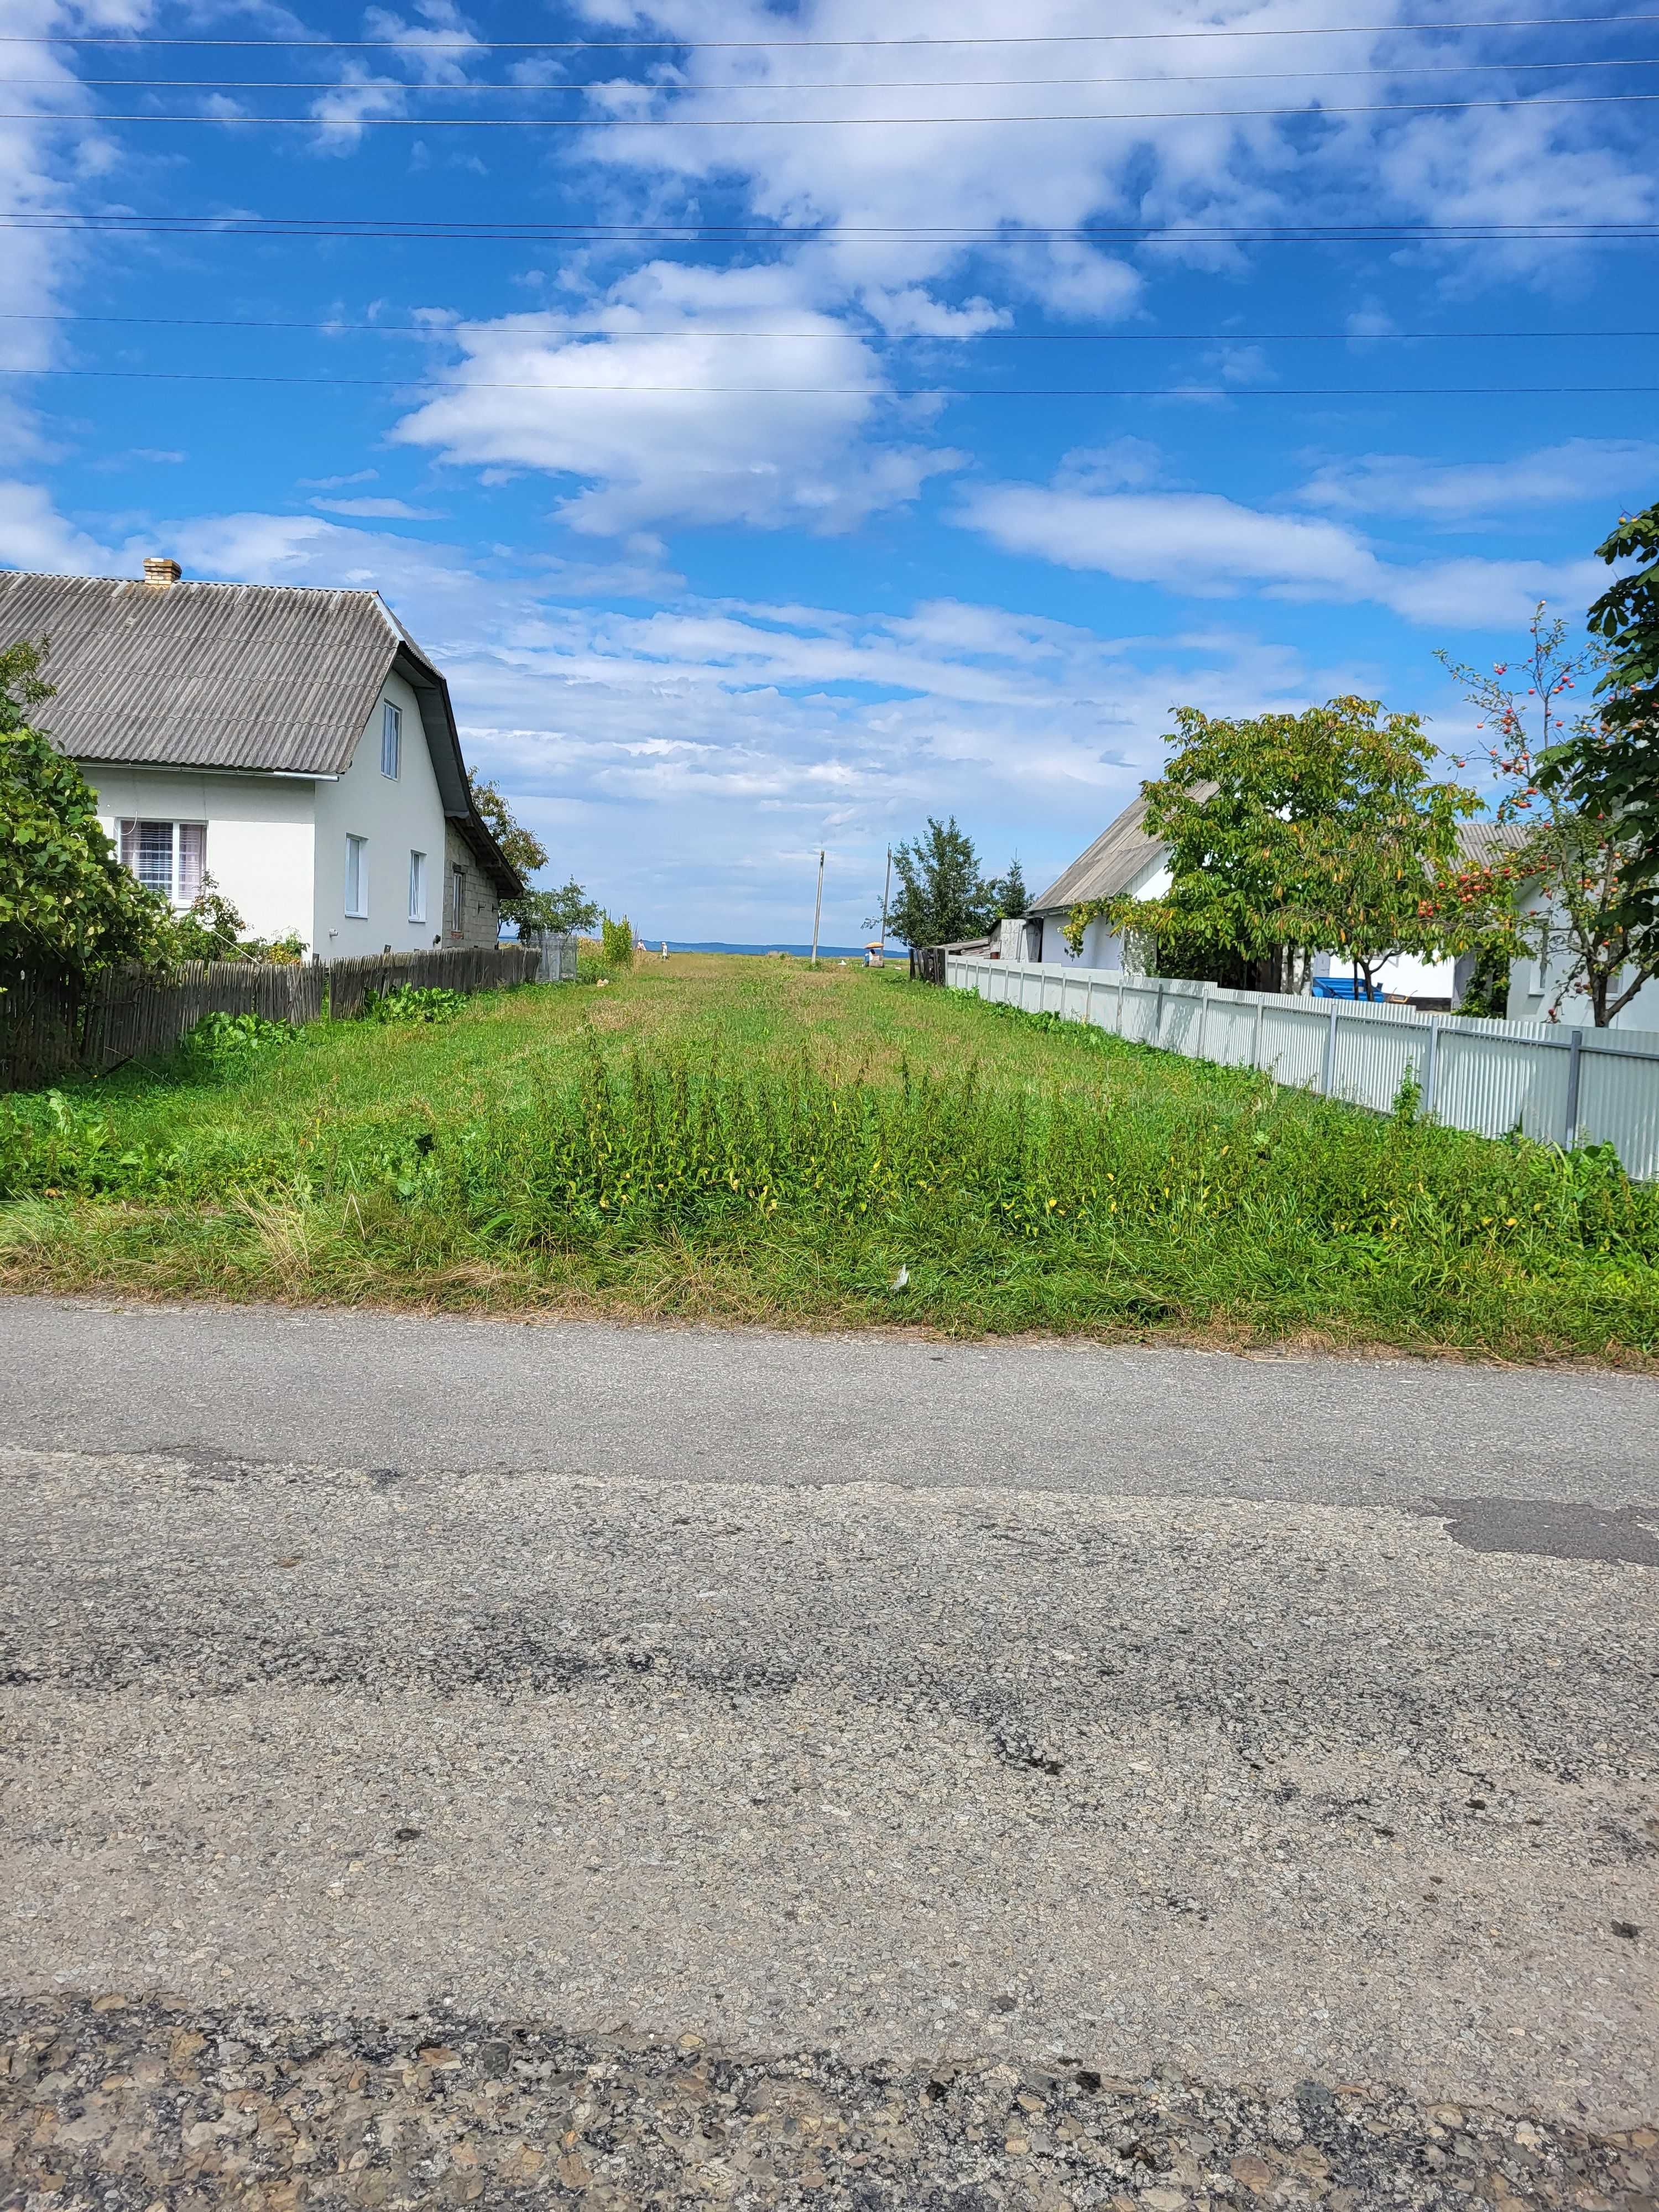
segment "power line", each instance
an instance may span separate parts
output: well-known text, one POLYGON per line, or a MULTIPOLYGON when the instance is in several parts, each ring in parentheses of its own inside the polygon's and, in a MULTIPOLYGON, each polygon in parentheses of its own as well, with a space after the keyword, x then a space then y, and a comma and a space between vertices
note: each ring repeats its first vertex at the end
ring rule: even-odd
MULTIPOLYGON (((1407 342, 1569 341, 1622 342, 1659 338, 1659 327, 1611 330, 1492 329, 1467 331, 1024 331, 993 328, 965 333, 921 331, 891 333, 828 323, 806 330, 726 329, 686 324, 619 328, 607 324, 572 324, 545 333, 524 333, 544 337, 597 337, 623 342, 641 338, 703 338, 811 341, 853 336, 874 345, 906 343, 1370 343, 1407 342)), ((436 320, 399 324, 250 318, 155 317, 86 314, 66 311, 0 311, 0 322, 46 322, 80 325, 323 332, 348 336, 413 336, 437 339, 471 331, 515 337, 495 321, 436 320)))
MULTIPOLYGON (((1617 57, 1541 62, 1472 61, 1452 64, 1372 64, 1361 68, 1300 70, 1261 70, 1152 75, 844 82, 768 80, 751 83, 690 84, 627 81, 653 95, 689 96, 714 92, 826 91, 845 93, 883 89, 938 88, 949 90, 1118 84, 1179 84, 1314 79, 1456 76, 1498 70, 1517 74, 1659 66, 1659 57, 1617 57)), ((199 91, 283 90, 353 90, 368 88, 343 79, 232 79, 62 76, 46 80, 3 79, 8 88, 64 90, 72 84, 89 89, 171 89, 199 91)), ((374 81, 410 94, 495 94, 528 96, 577 95, 615 86, 614 79, 556 83, 518 83, 498 81, 417 83, 398 80, 374 81)))
MULTIPOLYGON (((969 400, 981 398, 1319 398, 1358 400, 1422 397, 1638 395, 1659 393, 1659 385, 1568 385, 1382 387, 1202 386, 1181 385, 1150 387, 887 386, 873 384, 844 387, 560 382, 469 379, 446 383, 434 398, 474 390, 508 390, 605 394, 623 399, 641 396, 760 396, 843 398, 874 400, 908 398, 969 400)), ((67 368, 30 368, 5 367, 0 375, 319 387, 331 389, 408 389, 410 378, 344 378, 213 372, 67 368)))
POLYGON ((53 210, 0 215, 0 228, 52 233, 80 230, 191 236, 400 239, 425 241, 534 243, 616 242, 799 244, 846 239, 1010 246, 1052 242, 1133 244, 1474 242, 1646 240, 1659 233, 1659 222, 1519 223, 1279 225, 1085 224, 1056 228, 967 227, 824 223, 797 226, 689 222, 682 224, 516 223, 491 219, 260 216, 234 215, 71 215, 53 210))
MULTIPOLYGON (((678 130, 933 126, 939 125, 999 125, 1248 119, 1272 118, 1314 119, 1352 114, 1418 112, 1648 102, 1659 99, 1659 93, 1600 93, 1581 95, 1544 94, 1524 100, 1495 99, 1266 108, 977 115, 678 118, 671 117, 450 117, 285 115, 177 115, 100 112, 81 115, 0 112, 0 122, 49 122, 95 129, 106 124, 187 125, 210 128, 295 126, 319 129, 678 130)), ((334 88, 344 93, 375 88, 346 84, 334 88)))
POLYGON ((1565 17, 1476 19, 1449 23, 1395 23, 1267 27, 1205 27, 1108 33, 1044 33, 929 37, 701 40, 683 39, 487 40, 420 38, 396 40, 297 38, 224 39, 161 34, 0 34, 0 44, 88 46, 291 49, 429 52, 790 50, 799 48, 921 48, 946 46, 1159 42, 1192 39, 1432 34, 1480 29, 1505 31, 1659 22, 1659 15, 1649 14, 1601 14, 1565 17))

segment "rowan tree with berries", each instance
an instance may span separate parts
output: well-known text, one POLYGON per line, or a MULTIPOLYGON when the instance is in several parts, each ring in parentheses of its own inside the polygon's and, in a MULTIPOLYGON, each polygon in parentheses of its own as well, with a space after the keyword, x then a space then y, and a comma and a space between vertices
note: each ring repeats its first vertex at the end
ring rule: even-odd
POLYGON ((1602 690, 1612 655, 1597 635, 1578 650, 1568 649, 1566 624, 1539 605, 1531 621, 1527 647, 1515 663, 1498 662, 1489 673, 1437 654, 1480 714, 1480 742, 1457 765, 1482 761, 1498 791, 1497 820, 1525 825, 1522 842, 1458 873, 1443 896, 1469 912, 1485 912, 1492 944, 1508 945, 1511 957, 1535 957, 1550 988, 1545 1018, 1556 1022, 1571 1000, 1588 999, 1593 1025, 1606 1028, 1659 970, 1659 914, 1632 904, 1628 892, 1646 850, 1639 826, 1620 811, 1583 803, 1557 765, 1563 758, 1588 752, 1601 741, 1606 708, 1589 702, 1602 690))

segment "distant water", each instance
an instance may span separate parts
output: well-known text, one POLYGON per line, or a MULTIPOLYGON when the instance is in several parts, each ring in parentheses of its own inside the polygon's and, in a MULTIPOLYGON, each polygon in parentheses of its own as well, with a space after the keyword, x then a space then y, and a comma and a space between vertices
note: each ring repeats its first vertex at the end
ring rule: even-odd
MULTIPOLYGON (((689 942, 669 939, 670 953, 708 953, 760 957, 776 951, 807 959, 811 954, 811 944, 742 944, 717 941, 689 942)), ((864 946, 819 945, 819 959, 864 959, 864 946)), ((646 953, 659 951, 662 939, 641 934, 635 939, 646 953)), ((896 957, 895 947, 890 943, 887 956, 890 961, 896 957)), ((906 957, 901 949, 896 956, 902 959, 906 957)))

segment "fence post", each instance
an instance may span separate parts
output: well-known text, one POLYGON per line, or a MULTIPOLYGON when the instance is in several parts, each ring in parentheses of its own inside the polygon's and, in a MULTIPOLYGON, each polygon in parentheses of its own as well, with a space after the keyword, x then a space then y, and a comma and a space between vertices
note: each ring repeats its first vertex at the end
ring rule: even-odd
POLYGON ((1422 1088, 1421 1110, 1425 1115, 1432 1114, 1435 1109, 1437 1089, 1439 1049, 1442 1025, 1433 1022, 1430 1027, 1428 1043, 1425 1052, 1422 1088))
POLYGON ((1153 1035, 1151 1041, 1155 1048, 1160 1048, 1162 1041, 1162 1016, 1165 993, 1164 981, 1160 979, 1158 982, 1155 1002, 1153 1035))
POLYGON ((1570 1151, 1575 1143, 1578 1123, 1582 1064, 1583 1028, 1576 1025, 1571 1031, 1569 1042, 1569 1060, 1562 1144, 1563 1149, 1570 1151))
POLYGON ((1204 1048, 1205 1044, 1206 1016, 1210 987, 1206 986, 1200 994, 1196 1045, 1193 1056, 1201 1059, 1206 1057, 1204 1048))
POLYGON ((1252 1066, 1259 1071, 1261 1065, 1264 1006, 1263 1000, 1258 996, 1255 1011, 1252 1058, 1252 1066))
POLYGON ((1322 1090, 1322 1096, 1331 1097, 1334 1076, 1337 1028, 1340 1013, 1340 1001, 1333 1000, 1325 1047, 1322 1090))

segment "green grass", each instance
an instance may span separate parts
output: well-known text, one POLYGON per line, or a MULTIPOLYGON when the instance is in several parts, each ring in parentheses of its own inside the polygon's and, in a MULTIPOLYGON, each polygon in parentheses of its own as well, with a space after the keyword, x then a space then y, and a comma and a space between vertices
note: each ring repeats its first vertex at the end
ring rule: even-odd
POLYGON ((320 1024, 290 1042, 237 1035, 165 1066, 0 1103, 0 1280, 10 1286, 837 1325, 921 1323, 948 1331, 1174 1332, 1216 1342, 1317 1342, 1646 1363, 1659 1341, 1659 1192, 1631 1187, 1608 1155, 1488 1140, 1340 1107, 1222 1070, 912 984, 901 974, 686 957, 597 981, 471 1000, 450 1020, 320 1024))

